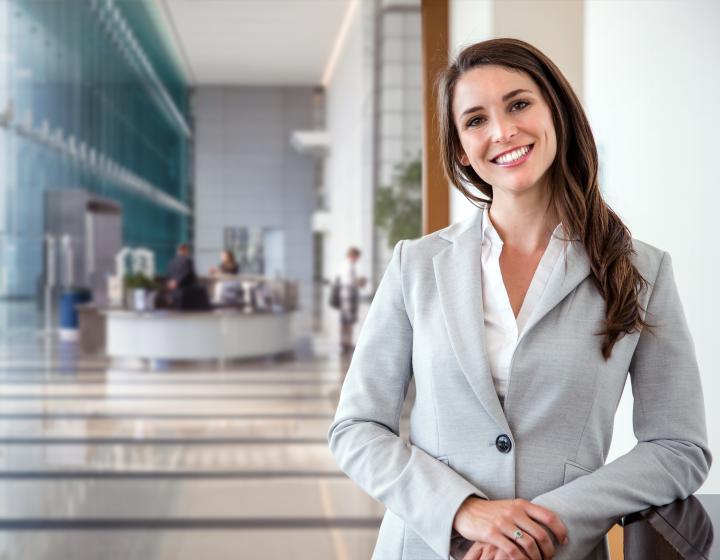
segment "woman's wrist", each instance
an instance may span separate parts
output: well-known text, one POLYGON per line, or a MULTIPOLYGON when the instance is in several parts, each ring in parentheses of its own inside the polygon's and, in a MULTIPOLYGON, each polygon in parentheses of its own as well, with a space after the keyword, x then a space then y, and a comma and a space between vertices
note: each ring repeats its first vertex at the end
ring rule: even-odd
POLYGON ((476 507, 477 507, 476 502, 487 502, 487 500, 476 495, 471 495, 461 504, 456 513, 453 521, 452 528, 462 534, 463 533, 462 529, 467 519, 470 515, 470 511, 476 507))

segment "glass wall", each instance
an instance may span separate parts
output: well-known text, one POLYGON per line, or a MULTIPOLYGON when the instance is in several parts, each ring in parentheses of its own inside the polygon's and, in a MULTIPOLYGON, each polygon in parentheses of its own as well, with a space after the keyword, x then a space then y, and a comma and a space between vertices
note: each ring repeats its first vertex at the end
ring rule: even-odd
POLYGON ((148 247, 155 252, 157 266, 162 270, 178 242, 187 241, 191 207, 189 91, 183 76, 154 21, 152 11, 158 7, 150 0, 0 0, 0 297, 34 297, 42 281, 45 192, 50 189, 79 189, 122 204, 124 245, 148 247))

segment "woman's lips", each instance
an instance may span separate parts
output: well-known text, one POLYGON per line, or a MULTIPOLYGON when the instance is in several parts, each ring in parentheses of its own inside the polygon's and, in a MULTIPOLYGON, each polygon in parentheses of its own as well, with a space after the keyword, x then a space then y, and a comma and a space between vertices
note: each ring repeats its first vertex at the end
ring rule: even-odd
POLYGON ((528 160, 533 151, 534 144, 526 145, 530 148, 524 155, 517 159, 513 161, 505 163, 500 163, 493 161, 492 163, 501 167, 507 168, 516 166, 520 165, 528 160))

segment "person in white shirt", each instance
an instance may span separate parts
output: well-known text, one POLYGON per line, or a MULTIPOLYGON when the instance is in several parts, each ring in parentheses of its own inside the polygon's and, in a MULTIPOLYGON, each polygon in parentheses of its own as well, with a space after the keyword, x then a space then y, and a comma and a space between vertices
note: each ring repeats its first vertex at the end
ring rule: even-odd
POLYGON ((342 354, 350 353, 354 347, 353 332, 358 316, 358 311, 360 291, 366 284, 366 278, 360 275, 358 268, 358 262, 361 256, 361 250, 356 247, 350 247, 347 251, 345 260, 341 263, 334 281, 339 291, 340 331, 341 336, 340 344, 342 354))

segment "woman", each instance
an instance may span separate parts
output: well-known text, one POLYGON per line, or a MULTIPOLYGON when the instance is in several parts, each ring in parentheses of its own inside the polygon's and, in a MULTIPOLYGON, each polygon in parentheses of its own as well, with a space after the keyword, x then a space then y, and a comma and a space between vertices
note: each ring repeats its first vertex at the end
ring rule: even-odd
POLYGON ((232 251, 228 250, 224 250, 221 255, 221 261, 219 267, 219 272, 222 274, 237 275, 239 271, 239 267, 237 262, 232 251))
POLYGON ((472 218, 414 241, 399 241, 368 313, 329 433, 330 446, 342 470, 387 507, 373 558, 414 560, 451 557, 475 560, 516 558, 607 559, 604 535, 624 514, 687 497, 703 483, 710 467, 701 386, 693 346, 674 281, 670 255, 636 239, 600 196, 596 145, 580 103, 558 68, 542 52, 519 40, 497 39, 468 46, 440 79, 439 114, 445 171, 454 185, 482 207, 472 218), (617 405, 629 371, 634 395, 634 428, 638 443, 630 452, 605 466, 617 405), (398 436, 401 411, 411 376, 416 386, 408 443, 398 436))
POLYGON ((209 271, 211 276, 226 275, 237 275, 239 272, 239 266, 232 251, 228 250, 223 250, 221 254, 221 259, 218 267, 211 267, 209 271))
POLYGON ((213 303, 219 305, 224 303, 233 304, 239 303, 242 298, 242 288, 239 279, 223 279, 223 277, 238 275, 239 270, 239 266, 232 251, 228 250, 223 250, 221 254, 221 260, 219 266, 210 268, 210 276, 219 277, 215 282, 213 289, 213 303))

